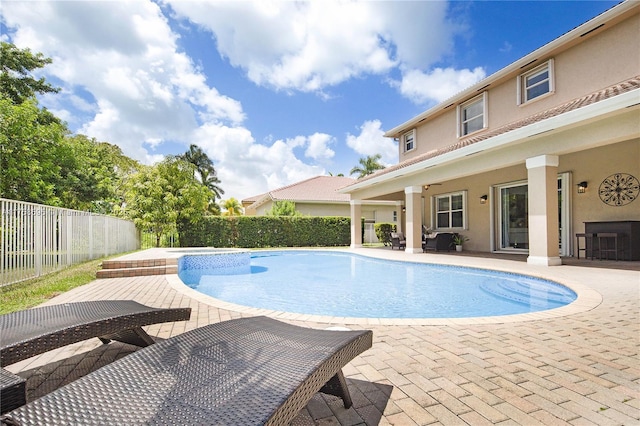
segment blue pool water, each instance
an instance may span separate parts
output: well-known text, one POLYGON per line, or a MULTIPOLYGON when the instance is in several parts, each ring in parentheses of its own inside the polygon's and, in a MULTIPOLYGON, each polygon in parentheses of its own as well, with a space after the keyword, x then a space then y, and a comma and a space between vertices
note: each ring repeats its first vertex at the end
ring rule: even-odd
POLYGON ((549 281, 522 275, 470 268, 381 260, 347 253, 318 251, 262 251, 223 255, 211 255, 185 256, 179 260, 179 275, 184 283, 198 291, 221 300, 245 306, 281 311, 319 315, 371 318, 458 318, 518 314, 551 309, 569 304, 577 298, 576 294, 565 286, 549 281))

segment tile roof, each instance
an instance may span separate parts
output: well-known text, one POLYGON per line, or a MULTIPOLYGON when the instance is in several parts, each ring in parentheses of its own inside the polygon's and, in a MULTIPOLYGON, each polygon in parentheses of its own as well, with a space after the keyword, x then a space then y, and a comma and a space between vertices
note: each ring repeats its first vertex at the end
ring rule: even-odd
POLYGON ((549 118, 554 117, 609 98, 640 88, 640 75, 600 90, 531 116, 505 125, 493 130, 485 132, 479 135, 461 140, 456 143, 449 146, 427 152, 359 179, 355 182, 359 183, 406 167, 444 154, 505 133, 536 123, 549 118))
POLYGON ((243 202, 251 201, 258 202, 269 199, 274 201, 319 202, 350 202, 350 195, 337 192, 337 190, 357 182, 353 178, 338 176, 317 176, 312 178, 283 187, 272 190, 267 193, 245 199, 243 202))

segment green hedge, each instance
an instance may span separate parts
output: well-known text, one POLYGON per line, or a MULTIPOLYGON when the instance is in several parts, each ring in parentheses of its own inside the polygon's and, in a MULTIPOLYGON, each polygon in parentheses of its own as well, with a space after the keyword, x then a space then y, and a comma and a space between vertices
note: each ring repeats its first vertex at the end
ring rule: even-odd
MULTIPOLYGON (((350 217, 314 217, 268 216, 239 216, 235 217, 209 216, 194 224, 187 222, 178 223, 179 240, 182 247, 227 247, 250 248, 288 247, 329 246, 348 246, 350 242, 350 217)), ((364 221, 361 228, 364 229, 364 221)))
POLYGON ((374 224, 374 230, 379 241, 383 243, 385 246, 391 244, 391 238, 390 233, 396 231, 396 224, 390 223, 381 223, 383 222, 374 224))

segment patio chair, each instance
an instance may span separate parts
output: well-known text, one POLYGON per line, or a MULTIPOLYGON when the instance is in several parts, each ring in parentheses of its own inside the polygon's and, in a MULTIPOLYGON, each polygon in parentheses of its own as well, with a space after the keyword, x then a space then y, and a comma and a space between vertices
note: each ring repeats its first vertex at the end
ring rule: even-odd
POLYGON ((437 232, 431 234, 425 235, 423 243, 423 252, 430 250, 439 251, 443 250, 450 251, 453 241, 454 234, 447 232, 437 232))
POLYGON ((22 425, 121 424, 278 425, 289 424, 318 391, 340 396, 348 409, 352 404, 341 368, 372 345, 371 330, 351 331, 316 330, 289 324, 265 317, 252 317, 225 321, 192 330, 139 350, 5 415, 5 422, 18 422, 22 425))
POLYGON ((402 250, 406 248, 406 241, 404 236, 402 232, 392 232, 391 235, 391 247, 393 251, 394 247, 400 249, 398 250, 402 250))
MULTIPOLYGON (((152 308, 130 300, 102 300, 71 303, 41 307, 0 315, 0 365, 4 367, 45 352, 92 338, 97 337, 105 343, 115 340, 143 347, 156 343, 141 327, 164 322, 185 321, 190 318, 191 308, 152 308)), ((0 368, 0 414, 25 403, 24 380, 0 368)))

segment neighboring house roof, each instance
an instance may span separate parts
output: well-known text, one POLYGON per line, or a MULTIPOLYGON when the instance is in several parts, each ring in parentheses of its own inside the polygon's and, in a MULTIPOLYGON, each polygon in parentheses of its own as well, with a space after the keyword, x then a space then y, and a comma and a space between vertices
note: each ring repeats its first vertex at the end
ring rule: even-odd
POLYGON ((550 118, 596 103, 633 90, 640 89, 640 75, 625 81, 611 86, 558 106, 523 119, 503 126, 491 131, 488 131, 479 135, 462 140, 455 144, 422 154, 359 179, 357 183, 363 182, 421 162, 473 144, 541 121, 550 118))
POLYGON ((255 196, 242 200, 243 205, 249 203, 251 208, 255 208, 269 201, 284 201, 305 202, 328 203, 349 203, 351 197, 347 194, 339 193, 338 190, 357 181, 353 178, 338 176, 317 176, 312 178, 270 191, 264 194, 255 196))

